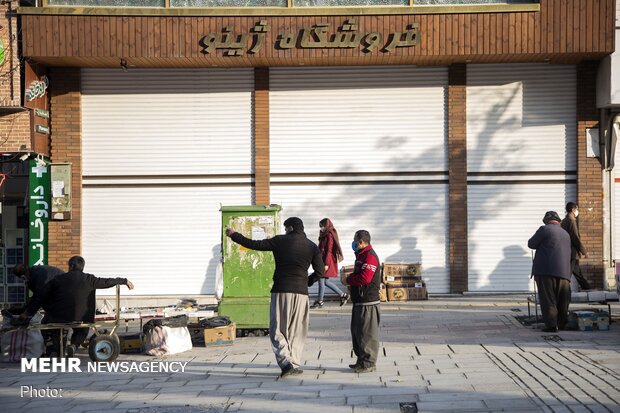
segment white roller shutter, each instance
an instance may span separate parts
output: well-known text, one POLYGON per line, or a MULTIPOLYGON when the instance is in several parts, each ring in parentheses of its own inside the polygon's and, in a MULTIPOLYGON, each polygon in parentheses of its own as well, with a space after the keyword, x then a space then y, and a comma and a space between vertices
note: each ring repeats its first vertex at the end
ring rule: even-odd
POLYGON ((555 210, 562 218, 565 203, 576 198, 575 184, 540 182, 542 183, 505 183, 472 185, 468 185, 468 219, 469 291, 528 291, 534 289, 530 279, 532 260, 531 251, 527 245, 529 239, 542 224, 544 213, 549 210, 555 210))
POLYGON ((468 225, 469 291, 527 291, 533 289, 529 277, 531 270, 531 255, 526 243, 540 225, 545 211, 555 210, 563 217, 566 202, 576 200, 576 71, 574 66, 558 66, 543 64, 468 65, 467 95, 468 225))
POLYGON ((355 230, 365 229, 371 233, 373 245, 382 262, 421 262, 430 292, 441 293, 449 291, 447 260, 447 179, 445 101, 447 82, 447 68, 417 68, 409 66, 381 67, 287 68, 270 70, 271 201, 283 205, 282 217, 299 216, 305 221, 308 237, 316 241, 318 237, 318 223, 323 218, 330 217, 339 231, 345 256, 344 265, 353 264, 353 254, 350 246, 355 230))
POLYGON ((82 250, 87 263, 86 270, 100 276, 127 276, 137 287, 130 295, 184 295, 213 294, 215 290, 215 273, 220 257, 220 205, 252 204, 252 161, 251 99, 253 87, 252 69, 234 70, 158 70, 144 69, 127 71, 84 69, 82 74, 83 173, 83 209, 82 250))
POLYGON ((209 70, 133 69, 126 72, 107 69, 83 69, 82 74, 83 166, 84 176, 105 175, 165 175, 188 174, 250 174, 252 169, 251 154, 251 96, 253 89, 253 71, 249 69, 209 70))
POLYGON ((444 127, 447 68, 417 68, 409 66, 379 67, 295 68, 270 69, 270 109, 271 173, 309 172, 316 173, 334 172, 445 171, 447 167, 445 146, 446 136, 444 127))
POLYGON ((344 255, 344 260, 341 265, 353 265, 354 255, 350 245, 357 230, 364 229, 370 232, 373 246, 382 262, 423 262, 423 277, 426 281, 430 292, 441 293, 449 291, 449 270, 446 263, 446 246, 448 237, 447 200, 447 185, 431 184, 332 184, 328 183, 303 185, 295 184, 272 184, 271 201, 282 205, 282 217, 297 216, 303 219, 308 237, 318 243, 319 221, 323 218, 330 218, 338 230, 344 255))
POLYGON ((491 64, 487 65, 467 65, 467 159, 469 172, 576 171, 576 66, 560 66, 544 64, 491 64))
MULTIPOLYGON (((251 188, 247 186, 209 187, 192 187, 174 186, 170 187, 86 187, 83 191, 83 254, 87 263, 87 271, 101 277, 125 276, 135 283, 135 290, 122 294, 143 295, 185 295, 214 294, 216 269, 221 257, 221 224, 220 205, 251 205, 251 188)), ((112 289, 100 291, 100 295, 114 293, 112 289)))

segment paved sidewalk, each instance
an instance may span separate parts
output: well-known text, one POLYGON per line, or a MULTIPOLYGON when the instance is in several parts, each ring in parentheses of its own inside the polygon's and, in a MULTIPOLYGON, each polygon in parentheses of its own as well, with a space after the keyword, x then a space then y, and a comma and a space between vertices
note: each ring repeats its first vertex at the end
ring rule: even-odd
MULTIPOLYGON (((304 375, 278 380, 279 372, 267 337, 238 338, 233 347, 195 348, 191 351, 163 359, 189 361, 184 373, 21 373, 17 365, 0 364, 0 411, 5 412, 173 412, 177 413, 212 412, 309 412, 316 413, 407 412, 620 412, 620 320, 616 319, 610 331, 567 332, 551 335, 521 325, 513 316, 527 313, 525 296, 493 296, 432 299, 426 302, 388 303, 382 305, 381 332, 381 352, 376 373, 355 374, 347 366, 353 362, 349 333, 350 307, 341 308, 335 303, 329 303, 322 310, 312 310, 310 332, 305 351, 304 375), (63 398, 20 398, 20 386, 63 389, 63 398)), ((140 355, 121 355, 120 360, 148 361, 154 358, 140 355)), ((81 353, 85 363, 88 355, 81 353)))

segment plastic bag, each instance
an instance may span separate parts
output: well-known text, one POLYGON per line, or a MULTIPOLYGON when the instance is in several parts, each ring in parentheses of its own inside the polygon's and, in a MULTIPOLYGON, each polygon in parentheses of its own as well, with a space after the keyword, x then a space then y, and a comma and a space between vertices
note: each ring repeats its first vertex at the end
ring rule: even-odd
POLYGON ((151 330, 155 327, 163 326, 172 327, 186 327, 188 323, 188 316, 184 314, 178 316, 170 317, 159 319, 153 319, 148 321, 143 327, 143 334, 149 334, 151 330))
POLYGON ((217 317, 213 317, 206 319, 204 319, 199 322, 200 327, 205 328, 212 328, 226 326, 231 324, 231 321, 228 316, 215 316, 217 317))
POLYGON ((159 356, 180 353, 192 349, 191 337, 187 327, 154 326, 146 336, 145 345, 147 354, 154 356, 159 356))

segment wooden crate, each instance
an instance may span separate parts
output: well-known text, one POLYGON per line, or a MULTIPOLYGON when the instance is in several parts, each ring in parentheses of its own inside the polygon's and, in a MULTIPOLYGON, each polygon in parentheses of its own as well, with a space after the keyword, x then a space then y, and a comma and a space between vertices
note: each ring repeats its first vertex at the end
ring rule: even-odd
POLYGON ((236 336, 236 327, 234 323, 227 326, 218 327, 212 328, 204 328, 204 338, 205 346, 217 346, 232 345, 236 336))

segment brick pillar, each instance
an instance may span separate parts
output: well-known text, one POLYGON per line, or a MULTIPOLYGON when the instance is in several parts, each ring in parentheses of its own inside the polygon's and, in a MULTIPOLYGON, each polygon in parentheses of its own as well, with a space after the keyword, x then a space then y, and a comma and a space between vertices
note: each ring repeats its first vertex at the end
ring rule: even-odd
POLYGON ((270 161, 269 124, 269 68, 255 68, 255 86, 253 107, 254 113, 253 117, 254 121, 253 127, 254 137, 253 157, 254 163, 255 189, 254 197, 256 205, 266 205, 270 204, 270 161))
POLYGON ((449 250, 450 272, 450 292, 455 293, 461 293, 468 290, 468 246, 467 207, 467 173, 466 134, 466 65, 462 64, 448 66, 448 144, 449 200, 449 250))
POLYGON ((49 265, 57 266, 63 269, 67 268, 67 260, 73 255, 81 255, 81 232, 82 168, 81 111, 80 68, 52 68, 49 75, 50 83, 49 90, 50 96, 51 144, 51 162, 67 162, 72 163, 72 219, 65 221, 50 221, 49 228, 49 254, 48 259, 49 265))
POLYGON ((586 158, 586 129, 599 127, 598 114, 596 103, 596 82, 598 62, 594 61, 587 61, 577 65, 577 201, 580 212, 578 220, 581 239, 589 253, 589 259, 580 259, 581 267, 585 277, 590 281, 594 288, 604 288, 603 247, 603 193, 602 168, 599 158, 586 158))

